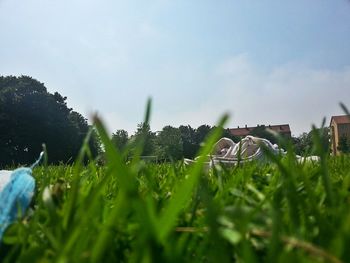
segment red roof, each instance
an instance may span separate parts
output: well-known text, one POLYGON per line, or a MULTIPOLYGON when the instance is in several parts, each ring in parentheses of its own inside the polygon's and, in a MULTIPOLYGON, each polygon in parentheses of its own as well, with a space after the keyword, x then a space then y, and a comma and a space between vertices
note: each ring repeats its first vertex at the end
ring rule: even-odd
MULTIPOLYGON (((250 134, 254 129, 258 127, 258 126, 254 127, 250 127, 236 128, 231 128, 230 131, 232 135, 237 136, 246 136, 250 134)), ((273 130, 279 133, 286 134, 291 134, 291 132, 289 124, 284 124, 280 125, 272 125, 264 126, 265 128, 273 130)))
POLYGON ((331 122, 333 121, 338 124, 343 124, 350 123, 350 116, 346 115, 343 115, 339 116, 332 116, 331 118, 331 122))
POLYGON ((246 136, 250 134, 250 132, 256 127, 247 127, 245 128, 234 128, 230 129, 230 133, 235 136, 246 136))

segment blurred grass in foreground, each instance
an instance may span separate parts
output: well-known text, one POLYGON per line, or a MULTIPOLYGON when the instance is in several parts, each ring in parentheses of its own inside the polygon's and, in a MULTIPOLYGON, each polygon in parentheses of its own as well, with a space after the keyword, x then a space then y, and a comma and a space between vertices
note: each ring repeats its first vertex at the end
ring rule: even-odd
MULTIPOLYGON (((104 146, 106 162, 105 166, 99 166, 91 157, 88 146, 89 136, 82 147, 80 155, 73 166, 42 166, 34 170, 37 185, 33 208, 23 220, 12 225, 7 231, 0 249, 0 254, 3 262, 236 262, 350 262, 350 156, 329 157, 321 145, 320 134, 314 133, 315 152, 322 158, 320 163, 297 163, 291 147, 286 158, 266 153, 271 163, 250 163, 230 168, 216 168, 208 173, 203 170, 204 157, 191 167, 185 167, 182 163, 164 164, 147 164, 139 158, 143 145, 143 141, 134 142, 139 149, 131 162, 125 163, 125 152, 119 152, 112 143, 101 121, 96 117, 95 125, 104 146), (83 164, 85 158, 91 158, 87 165, 83 164)), ((220 130, 216 129, 209 137, 199 153, 204 156, 210 153, 212 146, 220 136, 220 130)), ((226 115, 219 123, 219 128, 226 122, 226 115)), ((145 124, 150 119, 148 106, 145 124)))

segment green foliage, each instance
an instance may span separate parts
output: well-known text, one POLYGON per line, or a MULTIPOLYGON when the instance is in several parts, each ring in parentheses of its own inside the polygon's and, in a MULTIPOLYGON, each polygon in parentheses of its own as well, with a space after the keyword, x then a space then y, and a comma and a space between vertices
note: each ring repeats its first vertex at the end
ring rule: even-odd
POLYGON ((128 142, 129 136, 128 137, 128 132, 122 129, 118 130, 112 134, 112 140, 115 145, 119 151, 122 151, 124 149, 128 142))
POLYGON ((201 125, 196 129, 195 136, 195 141, 198 146, 202 143, 211 130, 212 129, 211 126, 207 125, 201 125))
POLYGON ((320 162, 298 163, 291 142, 286 142, 288 153, 284 158, 263 148, 269 163, 247 163, 230 168, 217 166, 208 171, 203 165, 214 144, 222 134, 227 115, 223 117, 215 129, 211 129, 199 152, 200 158, 191 167, 186 167, 180 162, 168 164, 148 164, 140 160, 150 134, 149 124, 150 106, 149 101, 145 119, 137 136, 121 150, 116 147, 99 118, 95 117, 94 126, 103 145, 106 162, 105 166, 98 166, 90 153, 89 143, 94 130, 88 132, 75 162, 71 165, 49 166, 45 165, 34 170, 37 185, 32 207, 25 217, 8 228, 0 248, 0 255, 3 262, 347 262, 350 256, 350 155, 330 157, 323 141, 324 137, 322 130, 314 128, 312 132, 313 150, 321 158, 320 162), (134 158, 125 163, 125 154, 133 148, 134 158), (84 165, 85 157, 90 161, 84 165))
MULTIPOLYGON (((162 130, 157 133, 152 132, 149 125, 139 124, 136 132, 128 140, 127 132, 123 130, 119 130, 111 136, 120 151, 128 143, 132 143, 139 138, 144 137, 145 143, 142 154, 144 156, 152 155, 157 156, 158 160, 179 160, 183 158, 194 158, 198 152, 207 135, 216 128, 208 125, 200 125, 197 129, 193 129, 190 125, 186 126, 181 126, 177 128, 169 126, 165 126, 162 130)), ((221 127, 220 130, 222 136, 230 138, 237 142, 238 138, 234 137, 228 130, 221 127)))
POLYGON ((132 140, 137 141, 143 141, 143 147, 141 155, 146 156, 154 155, 155 153, 155 143, 156 135, 155 133, 151 131, 150 126, 148 123, 141 123, 137 125, 137 130, 133 136, 131 138, 132 140))
POLYGON ((293 142, 295 146, 295 150, 297 154, 302 155, 306 155, 311 152, 312 146, 312 138, 311 133, 307 133, 305 132, 300 135, 301 136, 295 137, 293 138, 293 142))
POLYGON ((196 141, 195 136, 195 129, 193 129, 190 125, 186 126, 181 125, 179 128, 181 134, 181 138, 183 143, 183 156, 186 158, 194 158, 199 148, 199 146, 196 141))
MULTIPOLYGON (((322 133, 315 128, 312 135, 315 152, 322 158, 319 163, 297 163, 290 144, 289 154, 284 158, 265 151, 270 163, 249 163, 232 168, 216 167, 209 172, 204 169, 203 164, 214 143, 221 136, 222 128, 213 129, 200 150, 201 158, 192 167, 184 167, 181 162, 169 164, 146 164, 140 159, 148 132, 135 138, 132 145, 127 144, 121 151, 110 138, 100 120, 95 117, 95 126, 105 151, 106 161, 105 166, 98 166, 89 154, 89 140, 92 130, 87 136, 74 165, 37 167, 34 171, 38 189, 31 210, 24 219, 14 224, 6 231, 0 253, 3 262, 230 262, 345 262, 349 259, 350 233, 350 156, 329 157, 322 144, 322 133), (136 155, 131 162, 125 162, 124 155, 132 147, 136 155), (86 167, 83 161, 86 156, 90 161, 86 167)), ((227 118, 223 118, 218 127, 223 125, 227 118)))
MULTIPOLYGON (((0 128, 1 132, 0 141, 0 166, 11 165, 15 162, 25 164, 31 163, 35 159, 42 148, 42 144, 45 143, 49 151, 49 160, 51 163, 66 162, 71 162, 76 158, 84 138, 89 130, 86 118, 66 106, 66 97, 63 97, 57 92, 53 94, 49 93, 44 85, 36 80, 26 76, 16 77, 4 77, 0 76, 0 128)), ((96 143, 90 142, 90 149, 93 154, 97 154, 98 148, 96 143)))
MULTIPOLYGON (((300 136, 292 138, 296 153, 303 156, 311 154, 313 150, 313 138, 312 140, 313 134, 312 136, 313 131, 311 131, 307 133, 305 132, 300 135, 300 136)), ((320 127, 322 128, 317 128, 317 129, 320 134, 321 138, 322 146, 326 152, 330 152, 330 141, 329 128, 327 127, 320 127)))
MULTIPOLYGON (((179 128, 181 134, 181 138, 183 143, 183 155, 185 158, 189 158, 193 159, 198 151, 205 138, 210 132, 211 131, 217 127, 213 126, 215 127, 211 127, 208 125, 202 125, 197 128, 198 129, 193 129, 190 125, 186 126, 181 125, 179 128)), ((236 142, 240 139, 231 134, 229 130, 230 129, 225 129, 221 127, 220 130, 223 137, 226 137, 231 139, 236 142)))
POLYGON ((181 136, 181 134, 180 129, 169 126, 165 126, 159 133, 156 138, 157 152, 157 156, 162 159, 180 160, 183 156, 183 144, 181 136))

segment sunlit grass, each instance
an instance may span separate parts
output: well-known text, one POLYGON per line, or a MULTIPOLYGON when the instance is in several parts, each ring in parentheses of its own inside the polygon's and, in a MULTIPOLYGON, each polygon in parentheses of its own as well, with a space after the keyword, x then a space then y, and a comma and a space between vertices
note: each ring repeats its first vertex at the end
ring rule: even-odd
MULTIPOLYGON (((95 125, 105 149, 106 165, 100 166, 91 158, 86 140, 74 165, 70 166, 40 166, 33 171, 38 186, 32 208, 23 220, 12 225, 5 234, 0 251, 4 262, 235 262, 331 262, 350 261, 350 156, 329 157, 321 147, 319 135, 315 134, 315 150, 322 158, 321 162, 298 164, 292 151, 284 158, 266 153, 270 161, 266 163, 248 163, 231 168, 217 167, 207 173, 203 167, 203 158, 191 167, 185 167, 182 162, 158 164, 146 163, 136 156, 130 162, 125 162, 125 155, 114 147, 101 121, 96 117, 95 125), (89 164, 83 164, 86 157, 90 158, 89 164)), ((203 157, 207 155, 220 135, 219 128, 209 136, 200 153, 203 157)), ((136 143, 141 155, 142 140, 136 143)), ((219 127, 224 124, 226 116, 219 123, 219 127)))

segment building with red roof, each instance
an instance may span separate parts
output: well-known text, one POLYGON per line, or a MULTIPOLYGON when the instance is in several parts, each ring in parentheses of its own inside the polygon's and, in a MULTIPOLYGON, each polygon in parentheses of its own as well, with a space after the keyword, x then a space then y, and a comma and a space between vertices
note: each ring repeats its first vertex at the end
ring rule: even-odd
POLYGON ((251 127, 247 127, 247 125, 244 125, 246 126, 241 128, 238 126, 237 128, 233 128, 229 129, 231 134, 238 137, 244 137, 251 134, 251 132, 257 128, 262 127, 266 127, 264 128, 272 130, 288 138, 291 138, 291 130, 289 124, 282 124, 280 125, 269 125, 265 126, 265 125, 251 127))
POLYGON ((331 119, 330 123, 331 143, 331 148, 332 152, 335 156, 340 154, 339 147, 339 143, 342 137, 347 139, 346 140, 349 145, 350 143, 350 116, 346 115, 343 115, 339 116, 332 116, 331 119))

